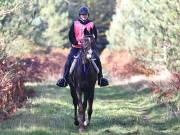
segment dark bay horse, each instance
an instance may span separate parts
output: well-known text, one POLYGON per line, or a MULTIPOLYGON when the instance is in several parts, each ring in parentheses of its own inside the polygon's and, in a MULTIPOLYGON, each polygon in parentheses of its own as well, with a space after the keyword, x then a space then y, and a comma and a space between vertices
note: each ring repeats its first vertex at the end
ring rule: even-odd
POLYGON ((70 87, 71 95, 73 99, 74 109, 74 123, 75 125, 79 125, 79 130, 80 132, 84 131, 86 126, 90 123, 91 115, 93 111, 92 107, 93 105, 94 94, 95 84, 97 79, 98 69, 95 68, 94 61, 95 59, 93 58, 92 45, 94 45, 94 40, 93 36, 85 36, 81 42, 82 44, 82 46, 78 54, 75 59, 76 59, 76 62, 73 69, 72 73, 70 73, 70 77, 69 78, 70 82, 69 83, 70 87), (86 120, 86 108, 88 116, 86 120), (87 105, 88 105, 88 109, 87 109, 87 105))

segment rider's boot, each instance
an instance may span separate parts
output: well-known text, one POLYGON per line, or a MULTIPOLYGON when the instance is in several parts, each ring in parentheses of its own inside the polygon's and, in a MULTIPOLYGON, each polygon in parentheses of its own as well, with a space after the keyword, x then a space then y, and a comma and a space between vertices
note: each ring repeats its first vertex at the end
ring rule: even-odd
POLYGON ((66 87, 68 85, 69 71, 70 67, 69 64, 66 63, 65 66, 64 71, 63 78, 59 79, 56 84, 57 86, 62 87, 66 87))
POLYGON ((98 78, 98 85, 102 87, 105 86, 109 85, 109 83, 107 79, 105 78, 103 78, 102 72, 102 68, 100 59, 96 57, 96 63, 99 69, 98 78))

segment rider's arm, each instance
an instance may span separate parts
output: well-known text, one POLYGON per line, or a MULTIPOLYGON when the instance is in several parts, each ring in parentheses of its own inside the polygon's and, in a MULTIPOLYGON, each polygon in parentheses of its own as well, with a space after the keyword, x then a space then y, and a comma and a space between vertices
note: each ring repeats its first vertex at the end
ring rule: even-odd
POLYGON ((69 33, 69 40, 71 44, 77 45, 78 43, 78 42, 75 37, 74 26, 74 22, 73 22, 70 28, 69 33))
POLYGON ((93 28, 93 33, 95 37, 96 42, 97 40, 97 30, 95 24, 93 28))
POLYGON ((97 43, 97 30, 95 24, 92 30, 93 34, 95 38, 95 42, 93 46, 92 47, 93 50, 97 50, 96 41, 97 43))

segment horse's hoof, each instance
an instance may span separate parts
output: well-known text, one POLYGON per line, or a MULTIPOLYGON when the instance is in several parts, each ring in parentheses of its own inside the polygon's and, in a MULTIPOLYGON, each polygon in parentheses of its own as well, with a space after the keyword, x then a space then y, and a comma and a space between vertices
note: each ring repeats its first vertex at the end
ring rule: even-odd
POLYGON ((90 120, 86 120, 85 122, 84 120, 84 126, 86 127, 90 124, 89 121, 90 120))
POLYGON ((78 121, 74 121, 74 125, 79 126, 79 122, 78 121))
POLYGON ((79 132, 81 133, 85 131, 85 129, 83 128, 79 128, 79 132))

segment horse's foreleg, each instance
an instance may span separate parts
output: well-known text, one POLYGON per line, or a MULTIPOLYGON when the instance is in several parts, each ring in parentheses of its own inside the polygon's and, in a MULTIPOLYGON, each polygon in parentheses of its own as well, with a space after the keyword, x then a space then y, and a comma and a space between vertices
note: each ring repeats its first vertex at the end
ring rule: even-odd
POLYGON ((74 109, 74 124, 78 126, 79 124, 77 117, 77 105, 78 103, 77 99, 73 99, 74 109))
POLYGON ((94 92, 92 92, 88 100, 88 119, 87 123, 89 124, 91 119, 91 117, 93 110, 93 104, 94 96, 94 92))
POLYGON ((83 108, 83 118, 84 126, 87 126, 87 122, 85 121, 86 119, 86 110, 87 106, 88 94, 86 91, 84 94, 83 108))
POLYGON ((77 117, 77 111, 78 99, 75 91, 73 90, 71 90, 71 95, 73 99, 74 111, 74 124, 78 126, 79 124, 77 117))
POLYGON ((82 97, 82 93, 78 92, 77 91, 78 103, 78 116, 79 126, 79 130, 80 132, 84 131, 85 127, 84 128, 83 114, 83 110, 82 97))

